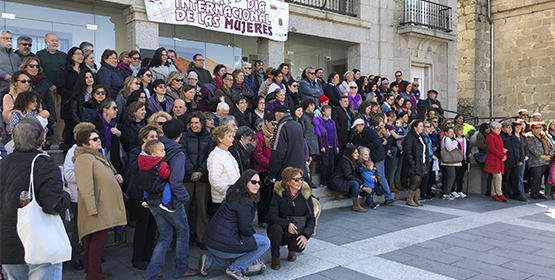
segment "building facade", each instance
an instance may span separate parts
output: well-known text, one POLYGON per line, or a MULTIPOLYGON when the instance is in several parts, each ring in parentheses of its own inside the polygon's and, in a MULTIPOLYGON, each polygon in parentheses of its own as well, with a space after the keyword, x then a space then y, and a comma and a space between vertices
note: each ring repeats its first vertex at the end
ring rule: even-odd
POLYGON ((516 116, 519 108, 525 108, 531 113, 540 112, 544 121, 555 118, 555 107, 553 90, 555 80, 552 74, 554 69, 555 41, 555 0, 531 0, 527 1, 505 0, 458 0, 458 109, 474 115, 503 117, 516 116), (491 83, 493 77, 493 88, 491 83))
MULTIPOLYGON (((336 71, 340 73, 355 68, 361 70, 363 75, 373 74, 387 77, 393 81, 395 70, 402 70, 405 80, 418 81, 423 92, 432 88, 440 92, 439 98, 445 108, 453 110, 457 109, 457 39, 457 6, 455 0, 440 0, 436 3, 416 0, 286 0, 289 4, 289 33, 287 42, 280 42, 258 37, 250 37, 206 30, 191 26, 164 24, 148 21, 144 0, 67 0, 39 1, 35 0, 9 1, 0 1, 4 28, 12 31, 14 39, 21 35, 30 36, 34 39, 33 52, 44 48, 43 35, 51 31, 59 35, 60 49, 65 51, 83 41, 91 41, 97 50, 111 48, 119 52, 125 50, 154 50, 160 46, 175 49, 180 57, 190 60, 193 54, 199 53, 216 62, 232 66, 241 61, 263 60, 266 67, 276 67, 283 62, 289 63, 294 77, 299 78, 304 67, 309 66, 323 68, 326 74, 336 71)), ((101 59, 97 51, 97 62, 101 59)))

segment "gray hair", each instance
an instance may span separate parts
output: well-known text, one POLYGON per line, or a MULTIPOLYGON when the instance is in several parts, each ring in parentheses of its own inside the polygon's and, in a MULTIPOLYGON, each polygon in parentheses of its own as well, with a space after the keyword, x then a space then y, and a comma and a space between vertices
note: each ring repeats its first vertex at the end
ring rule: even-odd
POLYGON ((352 81, 349 83, 349 87, 352 86, 356 86, 358 89, 358 86, 356 82, 352 81))
POLYGON ((316 69, 314 67, 310 66, 306 68, 305 69, 304 74, 307 75, 309 70, 316 69))
POLYGON ((251 63, 243 61, 242 64, 242 68, 247 68, 252 67, 251 63))
POLYGON ((501 123, 500 123, 497 121, 493 122, 490 123, 490 128, 493 129, 500 128, 502 126, 501 123))
POLYGON ((22 41, 32 42, 32 38, 27 36, 19 36, 17 40, 18 45, 20 42, 21 44, 21 40, 22 41))
POLYGON ((228 115, 220 119, 220 126, 227 126, 230 121, 236 121, 234 116, 232 115, 228 115))
POLYGON ((428 121, 423 121, 423 125, 426 126, 426 125, 430 125, 430 122, 428 121))
POLYGON ((195 76, 193 77, 198 78, 198 74, 194 71, 192 71, 188 73, 187 77, 191 76, 195 76))
POLYGON ((8 30, 2 30, 1 29, 0 34, 4 35, 2 34, 13 34, 8 30))
POLYGON ((230 110, 230 109, 229 105, 225 102, 219 102, 217 106, 217 110, 230 110))
POLYGON ((79 46, 79 49, 80 47, 83 51, 88 48, 93 47, 94 49, 94 45, 91 43, 87 41, 83 41, 79 46))
POLYGON ((349 74, 353 74, 353 78, 354 77, 354 73, 352 71, 348 71, 344 73, 343 77, 346 81, 346 79, 348 75, 349 74))
POLYGON ((254 138, 255 134, 255 132, 250 128, 246 126, 242 126, 240 127, 239 127, 236 133, 235 138, 236 140, 240 140, 243 135, 246 138, 250 137, 254 138))
POLYGON ((12 133, 14 144, 14 150, 22 152, 34 151, 41 147, 43 143, 45 131, 40 122, 36 118, 31 116, 27 116, 19 121, 15 126, 12 133))
POLYGON ((364 146, 359 146, 358 149, 358 153, 361 154, 365 152, 369 152, 370 154, 370 149, 368 147, 364 146))

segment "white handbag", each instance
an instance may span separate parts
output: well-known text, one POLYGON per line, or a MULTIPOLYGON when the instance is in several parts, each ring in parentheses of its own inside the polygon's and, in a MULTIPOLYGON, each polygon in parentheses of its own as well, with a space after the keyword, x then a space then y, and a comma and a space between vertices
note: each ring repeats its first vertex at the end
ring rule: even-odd
POLYGON ((70 260, 72 248, 61 218, 59 215, 53 215, 43 212, 42 207, 37 203, 34 188, 34 167, 36 159, 40 156, 47 156, 42 154, 37 154, 32 162, 29 189, 31 195, 31 199, 30 203, 23 207, 18 209, 17 232, 25 250, 25 262, 28 264, 36 264, 49 263, 54 264, 64 262, 70 260))

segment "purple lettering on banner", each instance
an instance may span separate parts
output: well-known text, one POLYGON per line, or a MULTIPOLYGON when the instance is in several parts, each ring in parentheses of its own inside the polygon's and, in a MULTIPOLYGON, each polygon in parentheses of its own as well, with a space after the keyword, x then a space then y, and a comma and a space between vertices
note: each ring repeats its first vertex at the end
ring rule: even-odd
POLYGON ((233 29, 233 19, 227 18, 225 18, 225 23, 224 28, 227 29, 233 29))
POLYGON ((255 23, 254 26, 255 33, 262 34, 261 28, 261 24, 259 23, 255 23))
POLYGON ((255 1, 249 0, 247 0, 247 9, 255 9, 255 1))
POLYGON ((206 13, 211 14, 215 13, 214 12, 214 6, 215 4, 211 2, 207 2, 206 5, 206 13))
POLYGON ((269 33, 267 34, 270 36, 272 36, 273 35, 272 28, 270 25, 268 28, 269 33))
POLYGON ((248 22, 247 25, 246 32, 248 33, 252 33, 253 31, 253 24, 252 22, 248 22))
POLYGON ((267 12, 266 11, 266 2, 264 1, 260 1, 258 4, 258 10, 263 13, 267 12))

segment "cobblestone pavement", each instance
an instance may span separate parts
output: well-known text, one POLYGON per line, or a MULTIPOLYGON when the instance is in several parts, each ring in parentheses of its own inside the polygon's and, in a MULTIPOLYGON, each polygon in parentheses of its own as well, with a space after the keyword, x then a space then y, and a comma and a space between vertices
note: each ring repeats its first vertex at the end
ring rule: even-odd
MULTIPOLYGON (((438 198, 425 202, 425 206, 417 208, 406 206, 403 201, 398 201, 392 206, 383 206, 365 213, 352 212, 349 207, 322 211, 315 236, 310 239, 305 252, 299 254, 296 262, 287 262, 287 248, 282 246, 282 267, 278 272, 269 269, 271 257, 267 251, 263 257, 268 267, 263 274, 251 279, 301 279, 305 280, 328 279, 410 279, 437 280, 446 279, 555 279, 555 200, 531 200, 526 203, 511 200, 507 203, 491 202, 486 196, 471 196, 447 202, 438 198)), ((106 248, 104 255, 103 271, 114 273, 114 279, 143 279, 145 272, 131 267, 132 246, 119 248, 106 248)), ((166 279, 173 279, 175 253, 169 253, 166 258, 166 264, 161 270, 166 279)), ((63 279, 85 279, 84 271, 76 271, 66 264, 63 279)), ((196 268, 200 249, 191 242, 190 255, 191 267, 196 268)), ((221 271, 209 270, 209 276, 201 279, 228 279, 221 271)), ((255 226, 261 235, 266 232, 255 226)))

